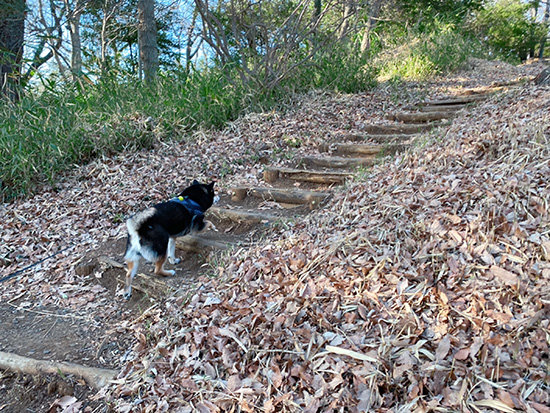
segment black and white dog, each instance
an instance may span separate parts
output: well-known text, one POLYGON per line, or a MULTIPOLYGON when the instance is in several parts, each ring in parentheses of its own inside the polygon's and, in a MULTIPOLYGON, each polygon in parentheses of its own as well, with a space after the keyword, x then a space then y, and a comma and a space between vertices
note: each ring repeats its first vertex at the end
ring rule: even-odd
POLYGON ((141 256, 155 265, 154 274, 165 276, 175 275, 175 270, 164 270, 164 264, 167 258, 171 264, 177 264, 180 260, 175 258, 175 238, 194 232, 202 231, 211 228, 216 229, 211 222, 204 219, 204 214, 217 200, 214 191, 214 182, 207 184, 202 184, 194 180, 191 186, 182 191, 178 196, 166 202, 160 203, 136 214, 126 221, 128 232, 127 246, 124 258, 127 265, 127 270, 124 297, 129 300, 132 291, 131 284, 137 272, 141 256))

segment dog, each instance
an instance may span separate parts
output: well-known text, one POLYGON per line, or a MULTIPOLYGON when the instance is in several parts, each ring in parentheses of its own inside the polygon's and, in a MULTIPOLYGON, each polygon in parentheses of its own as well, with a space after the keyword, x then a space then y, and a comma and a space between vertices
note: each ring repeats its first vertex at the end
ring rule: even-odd
POLYGON ((163 276, 170 276, 175 274, 175 270, 165 270, 164 265, 167 258, 171 265, 181 262, 175 256, 175 238, 194 232, 200 232, 211 228, 216 230, 213 223, 204 219, 206 210, 212 206, 218 199, 214 192, 214 182, 207 184, 202 184, 194 180, 190 186, 182 191, 179 195, 167 201, 155 205, 130 217, 126 222, 128 232, 127 243, 124 259, 127 266, 127 270, 124 293, 124 298, 128 300, 131 296, 132 290, 131 283, 137 272, 141 256, 155 265, 154 273, 163 276))

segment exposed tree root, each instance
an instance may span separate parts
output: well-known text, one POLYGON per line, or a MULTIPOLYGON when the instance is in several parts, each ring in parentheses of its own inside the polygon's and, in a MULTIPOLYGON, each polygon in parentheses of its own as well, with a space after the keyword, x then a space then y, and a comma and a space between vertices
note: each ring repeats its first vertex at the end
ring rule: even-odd
POLYGON ((102 388, 115 378, 117 371, 115 370, 90 367, 66 362, 59 362, 43 360, 39 360, 21 356, 15 354, 0 351, 0 369, 4 369, 8 370, 32 375, 53 374, 72 375, 84 379, 89 386, 96 389, 102 388))

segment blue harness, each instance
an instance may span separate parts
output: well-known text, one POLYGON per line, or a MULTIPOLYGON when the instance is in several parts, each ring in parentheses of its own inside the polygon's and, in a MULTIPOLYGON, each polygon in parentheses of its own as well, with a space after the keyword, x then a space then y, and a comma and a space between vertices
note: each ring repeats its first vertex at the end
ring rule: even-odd
POLYGON ((196 202, 186 196, 184 197, 180 196, 178 197, 173 197, 170 201, 178 203, 184 206, 193 216, 191 222, 192 227, 197 217, 204 217, 204 212, 201 206, 196 202))

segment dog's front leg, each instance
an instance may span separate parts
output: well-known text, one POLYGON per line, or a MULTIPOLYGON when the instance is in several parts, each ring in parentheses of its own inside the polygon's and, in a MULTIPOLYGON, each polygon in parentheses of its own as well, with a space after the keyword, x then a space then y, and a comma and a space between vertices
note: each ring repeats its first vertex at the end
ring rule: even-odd
POLYGON ((218 232, 218 230, 212 222, 208 220, 204 220, 204 223, 205 225, 201 232, 204 231, 211 229, 214 231, 218 232))
POLYGON ((177 264, 181 261, 180 259, 175 257, 175 238, 170 237, 168 242, 167 253, 169 263, 173 265, 177 264))
POLYGON ((127 267, 127 272, 125 282, 125 286, 124 293, 123 295, 126 300, 129 300, 131 296, 132 292, 132 286, 131 286, 133 278, 134 278, 138 270, 139 264, 139 258, 138 260, 132 261, 126 261, 127 267))

